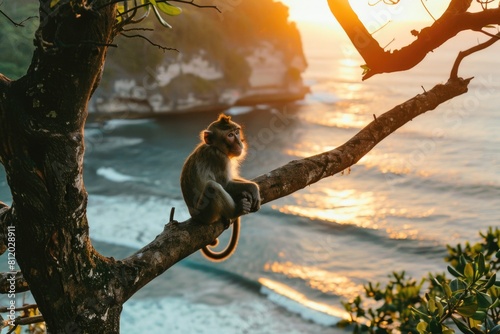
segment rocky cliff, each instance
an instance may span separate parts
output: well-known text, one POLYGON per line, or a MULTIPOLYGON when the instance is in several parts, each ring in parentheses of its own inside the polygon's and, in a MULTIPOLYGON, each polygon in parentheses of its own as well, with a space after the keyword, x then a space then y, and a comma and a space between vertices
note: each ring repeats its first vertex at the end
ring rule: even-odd
POLYGON ((302 82, 301 74, 307 66, 302 47, 300 35, 294 23, 288 21, 288 8, 282 4, 271 0, 219 0, 215 2, 222 12, 207 8, 202 9, 183 5, 183 13, 177 17, 167 17, 174 29, 167 29, 159 25, 154 16, 137 26, 153 31, 141 30, 126 32, 124 36, 117 40, 118 48, 110 50, 101 84, 91 102, 90 111, 96 113, 112 113, 116 115, 131 117, 196 110, 223 109, 230 106, 298 99, 302 98, 307 91, 302 82), (140 35, 146 37, 153 43, 176 50, 163 51, 149 43, 143 38, 131 35, 140 35))

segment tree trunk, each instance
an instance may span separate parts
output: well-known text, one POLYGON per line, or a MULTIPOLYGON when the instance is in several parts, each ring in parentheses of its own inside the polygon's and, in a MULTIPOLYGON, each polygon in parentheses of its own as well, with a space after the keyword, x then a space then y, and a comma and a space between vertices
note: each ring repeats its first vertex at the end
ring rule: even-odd
POLYGON ((0 156, 6 170, 7 178, 12 194, 13 204, 3 218, 4 224, 15 227, 15 253, 19 265, 51 333, 118 333, 122 303, 117 302, 115 286, 111 283, 116 273, 112 272, 114 260, 102 257, 91 247, 86 215, 87 195, 82 178, 84 143, 83 127, 87 114, 87 103, 98 82, 106 52, 106 45, 113 39, 114 6, 106 6, 98 13, 85 7, 85 2, 57 5, 53 8, 48 7, 51 1, 40 1, 40 26, 36 34, 35 43, 36 47, 31 65, 26 75, 16 82, 0 76, 0 156))

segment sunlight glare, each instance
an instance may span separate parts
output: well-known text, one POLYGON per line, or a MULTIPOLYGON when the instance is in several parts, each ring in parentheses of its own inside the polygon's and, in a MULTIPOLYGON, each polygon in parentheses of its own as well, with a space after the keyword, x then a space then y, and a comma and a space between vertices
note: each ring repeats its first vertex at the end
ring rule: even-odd
POLYGON ((281 2, 288 6, 290 10, 290 18, 292 21, 301 22, 329 23, 334 22, 334 18, 329 9, 328 5, 327 0, 315 0, 311 1, 297 0, 281 0, 281 2))
POLYGON ((354 282, 346 276, 340 276, 332 272, 327 271, 311 266, 304 266, 293 263, 289 261, 283 262, 278 262, 268 263, 264 266, 264 270, 269 272, 281 274, 288 278, 295 278, 307 282, 307 285, 313 289, 320 291, 326 294, 331 294, 340 296, 346 299, 351 299, 363 292, 363 286, 354 282))
POLYGON ((341 225, 350 224, 365 228, 377 229, 380 227, 372 220, 376 214, 374 194, 369 192, 359 192, 353 189, 339 190, 324 188, 320 192, 314 193, 295 195, 293 196, 300 196, 300 205, 286 205, 278 207, 273 207, 283 213, 297 215, 325 221, 334 222, 341 225))

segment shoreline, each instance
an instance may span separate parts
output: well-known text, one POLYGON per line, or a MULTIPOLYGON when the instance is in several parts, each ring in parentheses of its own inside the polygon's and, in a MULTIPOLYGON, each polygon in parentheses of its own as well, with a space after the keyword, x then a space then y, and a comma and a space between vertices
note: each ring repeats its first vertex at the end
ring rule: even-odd
POLYGON ((147 101, 130 100, 122 100, 129 106, 137 106, 137 108, 129 108, 121 110, 111 111, 99 111, 95 110, 88 113, 87 122, 104 122, 113 119, 133 119, 156 118, 160 118, 188 113, 215 112, 222 112, 234 107, 253 107, 262 104, 280 104, 303 100, 310 91, 310 87, 304 86, 300 92, 281 91, 267 94, 261 93, 250 94, 237 99, 233 104, 212 103, 202 104, 183 108, 171 109, 167 109, 164 111, 152 111, 147 101), (145 111, 137 111, 142 109, 145 111))

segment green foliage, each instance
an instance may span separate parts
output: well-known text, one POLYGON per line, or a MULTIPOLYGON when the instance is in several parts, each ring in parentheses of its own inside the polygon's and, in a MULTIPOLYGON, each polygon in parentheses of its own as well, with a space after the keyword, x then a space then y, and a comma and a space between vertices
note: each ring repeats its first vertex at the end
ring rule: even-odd
MULTIPOLYGON (((136 11, 138 7, 142 8, 146 10, 146 16, 148 16, 151 9, 152 9, 159 23, 163 26, 169 28, 173 28, 161 15, 160 11, 170 16, 176 16, 182 14, 182 9, 178 7, 171 4, 167 1, 162 0, 162 2, 154 0, 135 0, 133 5, 129 5, 130 1, 126 0, 121 2, 117 4, 117 9, 118 13, 117 17, 117 21, 120 22, 127 19, 129 16, 135 16, 136 11)), ((52 0, 57 2, 60 0, 52 0)))
POLYGON ((379 284, 368 283, 365 287, 366 297, 377 301, 378 308, 364 307, 362 298, 358 296, 352 301, 343 303, 344 307, 351 317, 351 321, 345 321, 341 325, 353 324, 355 334, 366 333, 374 334, 391 333, 442 334, 462 333, 469 334, 500 334, 500 283, 497 279, 496 271, 498 270, 500 261, 500 230, 490 228, 486 234, 480 233, 482 241, 471 246, 468 242, 463 248, 460 244, 455 247, 447 246, 449 255, 445 258, 450 264, 447 269, 453 277, 449 280, 444 274, 431 275, 417 284, 413 279, 405 277, 405 273, 393 273, 387 286, 382 289, 379 284), (421 291, 424 283, 428 283, 425 292, 421 291))

